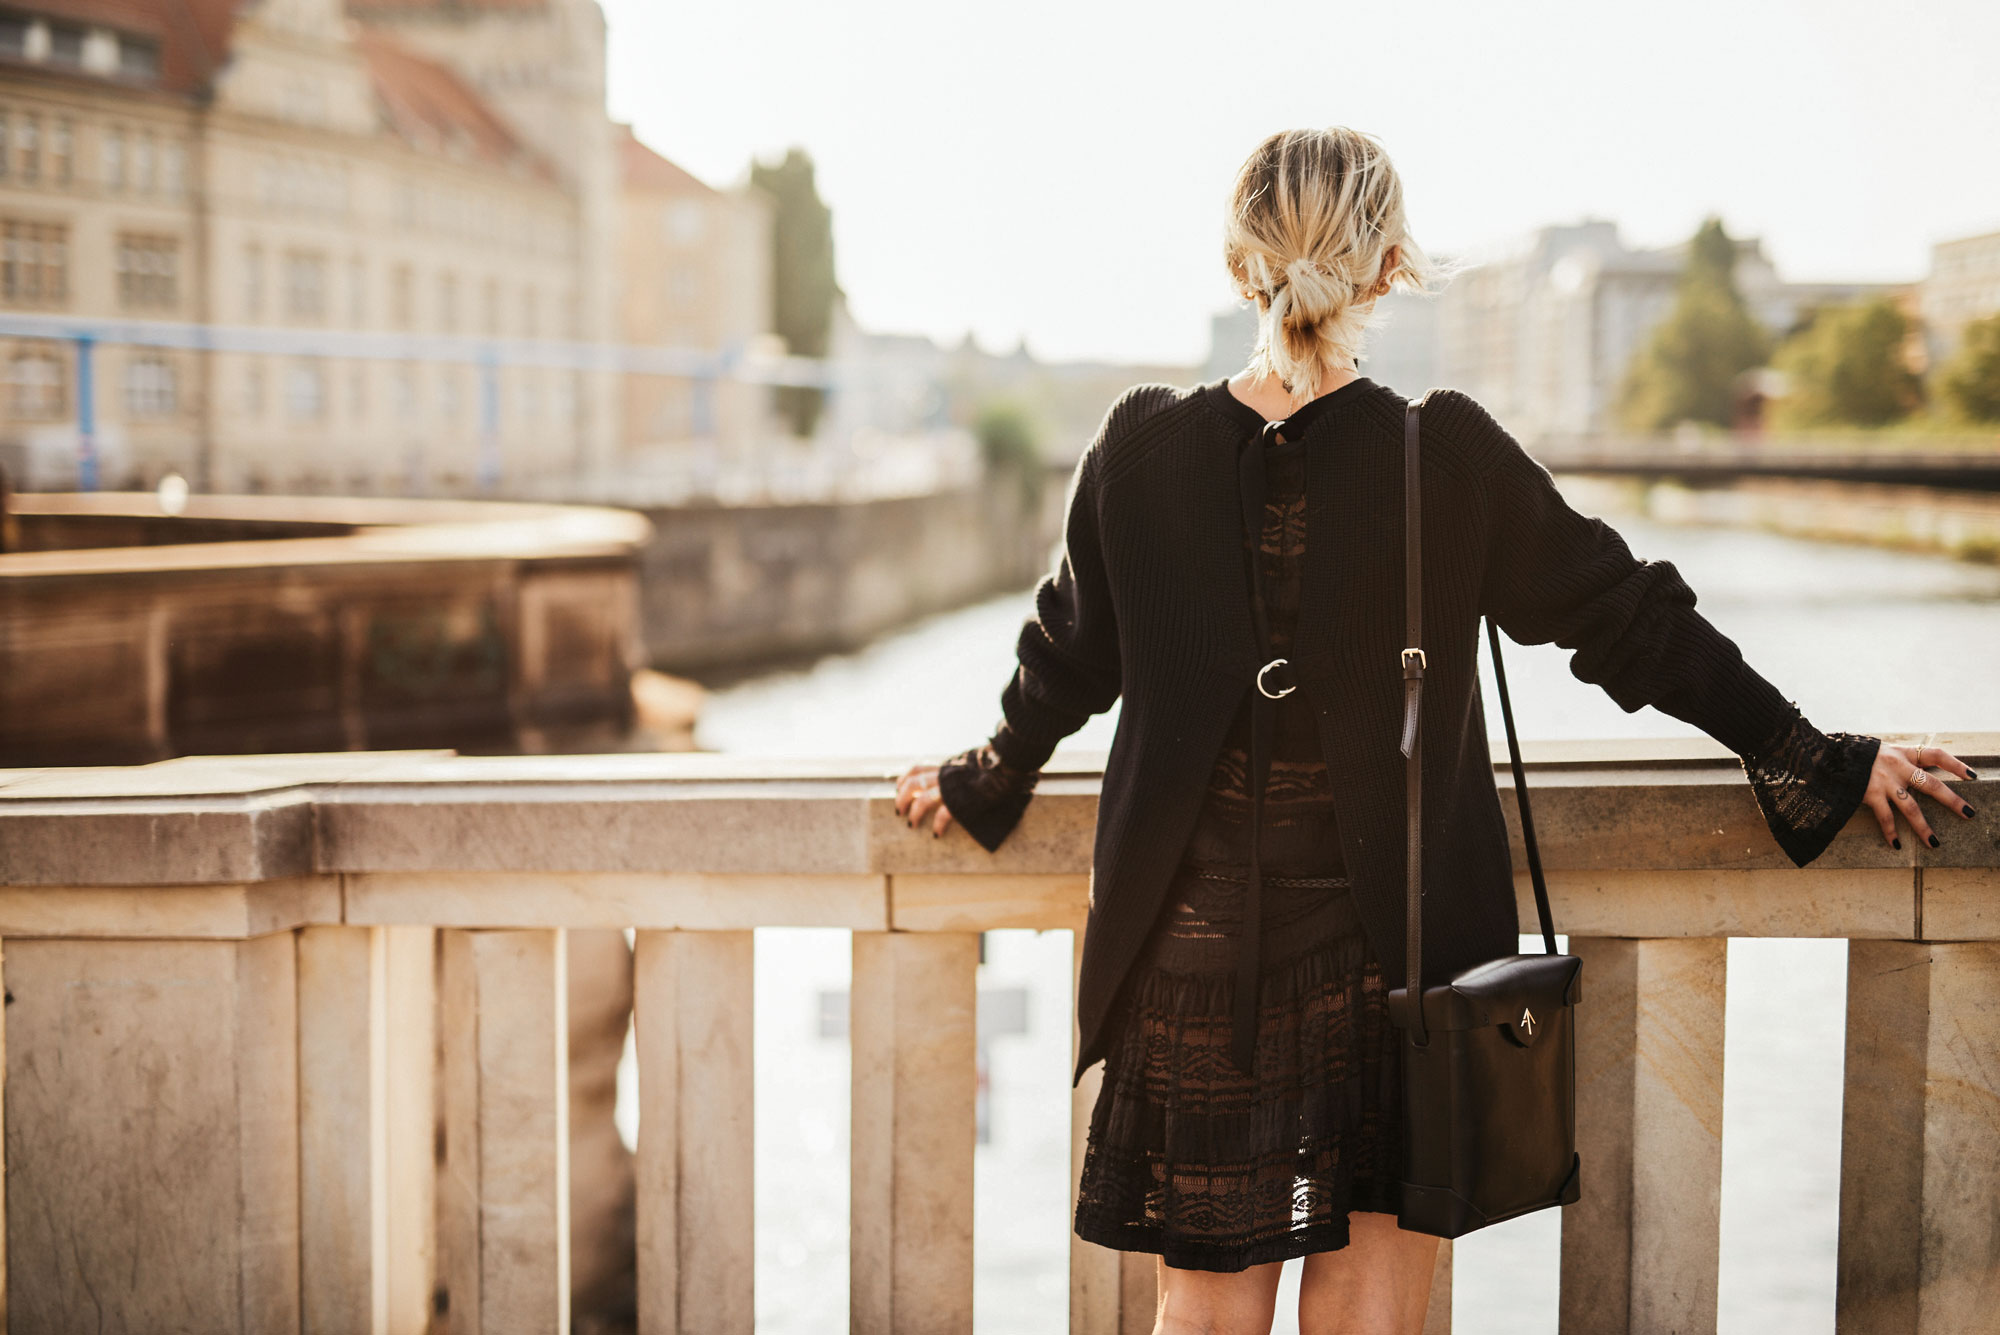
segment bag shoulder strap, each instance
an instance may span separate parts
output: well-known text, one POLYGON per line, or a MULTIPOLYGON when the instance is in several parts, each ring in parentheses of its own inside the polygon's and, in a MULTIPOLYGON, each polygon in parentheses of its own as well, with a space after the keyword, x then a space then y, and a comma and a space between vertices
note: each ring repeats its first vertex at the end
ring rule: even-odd
MULTIPOLYGON (((1406 957, 1405 986, 1413 1039, 1420 1045, 1428 1040, 1422 1006, 1422 761, 1419 743, 1422 685, 1428 662, 1422 644, 1422 602, 1420 436, 1420 402, 1412 399, 1406 406, 1404 441, 1404 478, 1406 645, 1399 655, 1404 684, 1404 716, 1400 748, 1406 759, 1406 957)), ((1552 917, 1534 829, 1524 771, 1506 682, 1497 627, 1488 618, 1488 633, 1526 851, 1546 953, 1556 954, 1552 917)))
POLYGON ((1428 1041, 1423 1013, 1421 861, 1421 750, 1419 743, 1422 685, 1427 664, 1422 645, 1422 591, 1421 574, 1419 404, 1413 399, 1406 407, 1404 439, 1404 490, 1406 645, 1401 651, 1400 662, 1404 685, 1404 716, 1400 748, 1406 759, 1406 948, 1405 995, 1413 1041, 1421 1046, 1428 1041))

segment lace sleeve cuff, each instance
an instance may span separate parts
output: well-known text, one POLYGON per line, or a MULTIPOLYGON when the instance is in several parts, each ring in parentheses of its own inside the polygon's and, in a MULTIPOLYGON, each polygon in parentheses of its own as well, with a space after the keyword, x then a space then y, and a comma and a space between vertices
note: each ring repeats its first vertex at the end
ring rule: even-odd
POLYGON ((1779 845, 1797 866, 1804 867, 1824 850, 1862 802, 1880 742, 1876 737, 1839 732, 1828 735, 1821 733, 1793 707, 1787 720, 1760 749, 1741 758, 1758 806, 1779 845))
POLYGON ((939 765, 939 794, 952 816, 987 852, 995 851, 1018 822, 1028 804, 1039 777, 1039 771, 1017 769, 1003 761, 991 743, 959 753, 939 765))

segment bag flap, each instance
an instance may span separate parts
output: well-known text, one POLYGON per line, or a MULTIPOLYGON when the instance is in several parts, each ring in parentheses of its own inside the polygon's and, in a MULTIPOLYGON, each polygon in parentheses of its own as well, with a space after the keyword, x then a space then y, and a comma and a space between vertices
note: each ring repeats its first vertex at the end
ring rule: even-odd
POLYGON ((1465 1030, 1504 1024, 1519 1042, 1531 1043, 1554 1010, 1576 1003, 1580 996, 1580 958, 1572 955, 1529 954, 1500 957, 1464 971, 1449 982, 1426 989, 1424 1003, 1427 1026, 1447 1030, 1465 1030))

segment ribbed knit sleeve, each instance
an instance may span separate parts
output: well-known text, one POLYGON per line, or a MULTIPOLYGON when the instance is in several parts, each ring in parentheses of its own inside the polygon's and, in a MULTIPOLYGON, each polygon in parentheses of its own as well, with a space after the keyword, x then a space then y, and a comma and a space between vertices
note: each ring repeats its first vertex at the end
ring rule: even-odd
POLYGON ((1036 586, 1034 613, 1025 619, 1016 642, 1017 667, 1001 694, 1003 720, 984 747, 961 753, 940 767, 940 795, 955 819, 991 852, 1007 836, 1026 808, 1037 774, 1062 739, 1080 729, 1090 716, 1109 709, 1121 693, 1119 638, 1099 535, 1097 467, 1105 437, 1126 401, 1122 399, 1093 443, 1078 460, 1067 489, 1064 537, 1059 560, 1036 586))
POLYGON ((1779 691, 1745 662, 1738 646, 1695 609, 1696 595, 1670 561, 1638 559, 1611 525, 1570 508, 1549 473, 1478 405, 1461 394, 1433 394, 1424 407, 1424 428, 1450 434, 1485 479, 1491 522, 1481 609, 1521 644, 1554 643, 1570 651, 1573 676, 1600 687, 1628 713, 1648 705, 1697 726, 1739 755, 1774 839, 1802 867, 1822 851, 1859 805, 1879 741, 1873 737, 1819 733, 1779 691))

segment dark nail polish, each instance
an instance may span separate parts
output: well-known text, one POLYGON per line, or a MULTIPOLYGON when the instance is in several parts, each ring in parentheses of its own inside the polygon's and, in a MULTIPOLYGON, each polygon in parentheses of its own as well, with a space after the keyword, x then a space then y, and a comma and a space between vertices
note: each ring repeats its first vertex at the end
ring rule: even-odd
POLYGON ((1933 834, 1928 837, 1929 845, 1934 848, 1938 847, 1940 843, 1937 835, 1933 834))
POLYGON ((1974 771, 1968 768, 1966 777, 1970 780, 1977 780, 1979 776, 1976 771, 1974 771))
POLYGON ((939 837, 942 833, 934 829, 932 832, 934 837, 934 838, 939 837))
POLYGON ((1973 817, 1976 813, 1973 807, 1968 804, 1962 808, 1962 815, 1968 818, 1973 817))
POLYGON ((1899 837, 1892 840, 1892 848, 1898 850, 1901 848, 1900 838, 1899 837))

